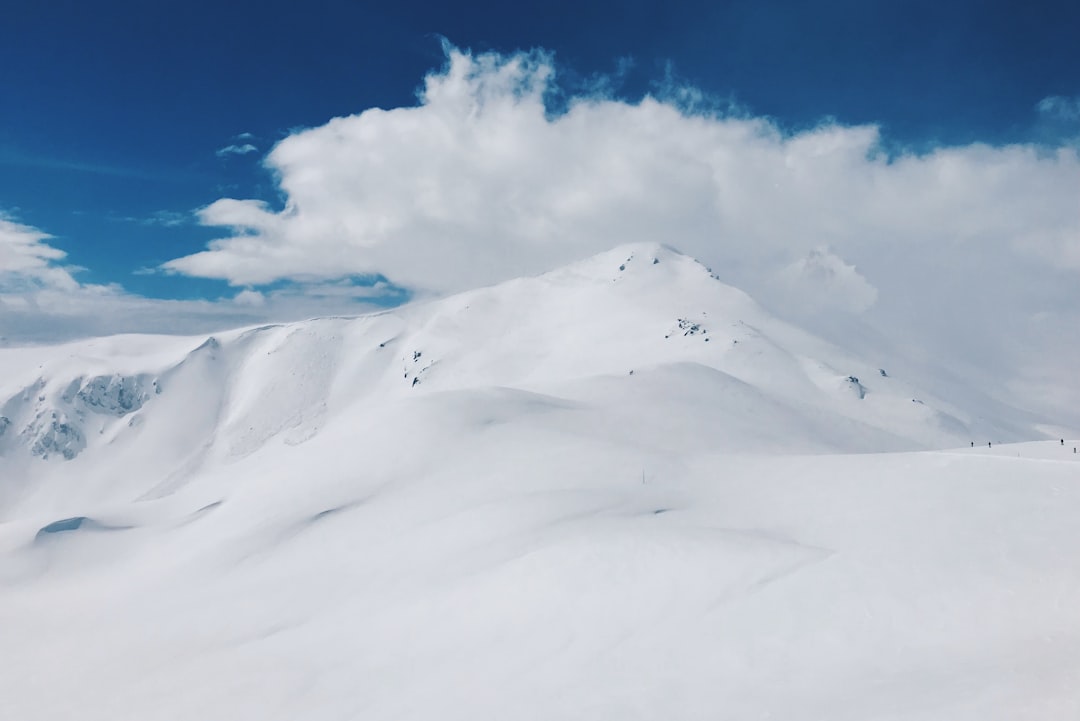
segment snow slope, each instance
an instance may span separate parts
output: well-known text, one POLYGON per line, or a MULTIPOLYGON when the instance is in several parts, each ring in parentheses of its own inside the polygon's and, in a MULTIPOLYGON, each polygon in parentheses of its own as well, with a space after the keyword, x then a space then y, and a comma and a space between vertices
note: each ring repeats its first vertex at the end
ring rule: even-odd
POLYGON ((1033 418, 1003 413, 976 388, 957 388, 956 399, 929 397, 915 380, 888 373, 890 358, 860 359, 777 321, 691 259, 660 245, 624 247, 551 273, 376 315, 241 330, 206 339, 130 336, 0 353, 0 719, 284 719, 597 719, 1073 719, 1080 715, 1080 532, 1080 457, 1056 440, 1000 445, 999 440, 1043 438, 1033 418))
MULTIPOLYGON (((0 354, 0 449, 8 473, 34 475, 37 494, 55 486, 57 501, 119 495, 125 498, 169 489, 200 468, 244 456, 270 441, 300 444, 331 423, 380 412, 382 405, 439 392, 508 387, 562 400, 562 422, 587 430, 598 425, 645 424, 668 444, 674 430, 689 448, 797 452, 900 450, 964 445, 971 441, 1043 438, 1032 422, 980 408, 977 389, 957 388, 965 408, 919 391, 913 380, 887 375, 888 357, 861 361, 770 317, 746 295, 721 283, 695 261, 662 246, 623 247, 538 278, 521 279, 427 304, 360 318, 336 318, 243 330, 200 339, 123 336, 53 347, 10 349, 0 354), (139 467, 138 479, 122 471, 139 467), (50 461, 45 469, 29 457, 50 461)), ((642 427, 626 431, 628 439, 642 436, 642 427)))

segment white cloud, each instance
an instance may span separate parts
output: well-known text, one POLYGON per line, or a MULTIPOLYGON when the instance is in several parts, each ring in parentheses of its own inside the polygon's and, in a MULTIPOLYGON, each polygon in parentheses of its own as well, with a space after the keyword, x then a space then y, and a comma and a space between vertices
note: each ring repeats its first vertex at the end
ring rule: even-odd
MULTIPOLYGON (((449 47, 446 67, 427 76, 416 107, 373 109, 292 134, 277 144, 264 162, 279 181, 285 204, 280 210, 254 200, 222 198, 198 212, 201 223, 232 231, 200 252, 165 263, 165 270, 250 286, 290 277, 311 282, 357 274, 379 274, 416 291, 448 292, 543 270, 626 241, 665 241, 709 263, 722 279, 744 288, 783 316, 819 315, 809 328, 835 337, 841 324, 830 316, 838 307, 868 313, 867 322, 890 330, 906 348, 925 349, 927 362, 1021 363, 1031 315, 1048 311, 1080 319, 1080 295, 1075 292, 1080 266, 1080 156, 1070 144, 943 147, 927 153, 886 153, 877 127, 830 123, 789 135, 767 119, 722 111, 722 104, 700 102, 700 92, 666 87, 661 97, 626 103, 605 93, 565 99, 565 112, 551 114, 544 98, 559 93, 551 56, 542 52, 473 55, 449 47)), ((1047 99, 1040 111, 1070 114, 1076 108, 1062 99, 1047 99)))
MULTIPOLYGON (((164 270, 253 288, 286 278, 300 282, 326 302, 364 293, 337 280, 352 275, 379 275, 418 292, 448 292, 544 270, 627 241, 665 241, 705 261, 722 279, 744 288, 775 311, 848 345, 853 313, 904 348, 966 373, 972 366, 997 367, 988 377, 1003 378, 1003 369, 1036 368, 1033 358, 1057 351, 1051 334, 1031 331, 1034 316, 1080 321, 1080 295, 1075 292, 1080 264, 1080 160, 1076 146, 1025 145, 943 147, 928 153, 885 153, 878 128, 830 123, 789 135, 767 119, 727 111, 695 89, 666 83, 659 98, 620 102, 600 82, 594 95, 559 99, 566 111, 552 114, 544 99, 560 93, 551 56, 543 52, 474 55, 449 48, 446 67, 427 76, 416 107, 373 109, 294 133, 277 144, 264 162, 280 183, 284 204, 280 210, 258 200, 223 198, 198 211, 199 222, 230 231, 201 252, 164 263, 164 270)), ((240 293, 228 306, 266 314, 315 300, 295 291, 266 295, 264 306, 242 306, 255 295, 240 293)), ((1039 107, 1040 116, 1073 112, 1068 99, 1047 99, 1039 107)))
POLYGON ((0 341, 6 344, 42 343, 121 333, 200 334, 238 327, 273 322, 284 322, 328 315, 360 314, 377 310, 377 306, 365 303, 361 297, 328 296, 301 286, 266 293, 246 289, 233 296, 212 300, 169 300, 149 298, 125 292, 119 287, 81 285, 69 290, 39 289, 29 292, 0 292, 0 341))
POLYGON ((70 290, 79 287, 70 270, 57 264, 67 256, 65 252, 45 243, 51 236, 35 228, 17 222, 0 211, 0 293, 41 289, 70 290))
POLYGON ((216 151, 216 155, 219 157, 224 157, 232 155, 244 155, 258 151, 257 147, 250 143, 245 143, 241 144, 231 144, 221 148, 216 151))
POLYGON ((192 213, 167 210, 158 210, 145 217, 125 216, 109 216, 120 221, 135 223, 146 226, 173 227, 178 227, 186 224, 192 222, 193 218, 192 213))
POLYGON ((783 268, 777 273, 774 291, 777 297, 786 297, 787 301, 797 306, 802 313, 826 310, 853 313, 860 313, 873 306, 877 299, 878 291, 854 267, 826 248, 818 248, 811 251, 803 258, 783 268))
POLYGON ((80 283, 76 277, 77 268, 63 265, 66 253, 46 243, 52 237, 43 231, 21 223, 0 212, 0 341, 4 344, 34 342, 52 342, 74 338, 129 332, 196 334, 256 323, 293 320, 328 314, 364 313, 375 308, 363 302, 391 292, 384 283, 358 287, 353 293, 326 291, 325 284, 291 286, 266 293, 246 289, 234 297, 215 300, 167 300, 147 298, 125 292, 120 286, 80 283))
POLYGON ((141 221, 144 225, 154 225, 166 227, 177 227, 185 224, 189 222, 192 215, 188 212, 182 212, 166 210, 159 210, 141 221))
POLYGON ((231 228, 234 234, 211 243, 207 250, 166 263, 167 270, 249 286, 286 278, 334 278, 349 274, 382 273, 397 283, 424 290, 451 291, 539 270, 627 241, 662 240, 715 264, 739 267, 743 281, 763 280, 822 245, 859 264, 871 285, 896 266, 876 267, 871 256, 878 251, 914 256, 946 246, 960 253, 999 253, 1048 258, 1080 269, 1080 223, 1074 189, 1080 186, 1080 163, 1074 149, 1047 155, 1027 146, 943 148, 928 154, 885 157, 876 127, 829 125, 788 136, 764 119, 687 113, 672 103, 647 98, 638 103, 590 97, 571 99, 566 113, 550 117, 543 98, 555 86, 552 62, 544 53, 475 56, 451 49, 446 68, 427 77, 418 107, 368 111, 295 133, 278 144, 266 159, 288 200, 280 212, 259 201, 223 198, 200 211, 202 224, 231 228))
POLYGON ((263 306, 266 302, 266 298, 261 292, 251 289, 245 289, 235 295, 233 301, 239 305, 244 306, 255 306, 253 307, 263 306))

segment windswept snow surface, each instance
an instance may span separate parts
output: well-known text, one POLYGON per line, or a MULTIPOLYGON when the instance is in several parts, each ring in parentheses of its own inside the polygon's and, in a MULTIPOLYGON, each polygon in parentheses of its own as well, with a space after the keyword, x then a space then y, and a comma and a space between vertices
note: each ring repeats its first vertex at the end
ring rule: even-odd
POLYGON ((963 720, 1080 718, 1080 459, 1076 440, 1045 440, 1036 420, 960 385, 947 399, 923 394, 900 358, 857 358, 780 322, 698 264, 660 245, 624 247, 545 275, 381 314, 242 330, 204 339, 132 336, 0 352, 0 719, 682 719, 963 720))

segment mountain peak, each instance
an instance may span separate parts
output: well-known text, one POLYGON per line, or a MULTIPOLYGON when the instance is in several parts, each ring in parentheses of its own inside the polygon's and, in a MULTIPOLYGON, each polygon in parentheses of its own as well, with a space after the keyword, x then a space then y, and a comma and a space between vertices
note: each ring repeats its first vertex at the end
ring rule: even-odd
MULTIPOLYGON (((881 357, 867 362, 777 320, 742 291, 722 283, 703 264, 667 245, 653 242, 623 245, 544 274, 359 318, 330 318, 224 333, 208 339, 123 337, 25 353, 0 388, 0 456, 35 455, 59 460, 101 454, 123 463, 153 447, 155 435, 167 450, 157 452, 153 464, 167 477, 206 453, 219 458, 250 454, 274 439, 299 444, 319 433, 333 417, 356 415, 360 406, 389 399, 502 388, 574 400, 604 388, 616 398, 654 383, 652 407, 667 416, 699 417, 693 398, 715 396, 720 417, 710 421, 756 448, 858 451, 947 446, 986 434, 986 414, 969 407, 966 413, 917 389, 918 383, 880 373, 881 357), (744 429, 761 423, 762 413, 774 419, 747 440, 744 429), (180 429, 179 417, 199 420, 180 429), (693 408, 671 403, 682 396, 693 408)), ((1007 424, 994 426, 995 437, 1034 437, 1034 433, 1007 424)))
POLYGON ((632 269, 639 270, 666 263, 674 263, 688 268, 695 266, 708 274, 709 270, 697 260, 668 245, 656 242, 637 242, 624 244, 572 263, 548 273, 558 273, 566 271, 587 275, 594 273, 605 278, 616 272, 622 273, 632 269))

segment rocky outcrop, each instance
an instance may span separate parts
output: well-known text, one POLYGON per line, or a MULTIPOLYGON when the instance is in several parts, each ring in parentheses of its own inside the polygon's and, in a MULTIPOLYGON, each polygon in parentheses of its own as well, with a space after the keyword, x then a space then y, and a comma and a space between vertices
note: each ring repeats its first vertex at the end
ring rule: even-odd
POLYGON ((53 411, 39 416, 21 433, 29 442, 31 454, 46 459, 58 455, 70 461, 85 448, 86 442, 84 435, 78 426, 70 422, 65 413, 53 411))
POLYGON ((144 389, 140 377, 114 375, 95 377, 86 382, 78 391, 74 397, 92 412, 120 417, 140 409, 150 396, 144 389))
POLYGON ((87 424, 94 415, 121 419, 135 413, 159 390, 156 382, 146 375, 132 376, 114 374, 89 377, 78 377, 67 383, 62 392, 57 392, 56 385, 41 378, 0 405, 0 453, 25 451, 43 459, 60 458, 71 460, 87 447, 87 424))

